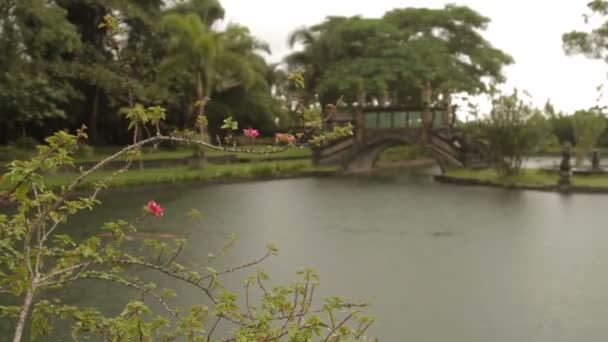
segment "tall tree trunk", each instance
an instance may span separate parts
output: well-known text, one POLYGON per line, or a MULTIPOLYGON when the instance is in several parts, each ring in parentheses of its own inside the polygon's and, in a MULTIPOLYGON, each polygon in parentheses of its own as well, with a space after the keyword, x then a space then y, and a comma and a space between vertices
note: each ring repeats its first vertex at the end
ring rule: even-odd
MULTIPOLYGON (((208 100, 206 96, 205 87, 202 74, 198 72, 197 79, 197 91, 198 117, 203 117, 205 114, 205 108, 208 100)), ((201 131, 201 139, 206 142, 210 142, 208 131, 208 124, 203 125, 205 126, 200 127, 201 131)))
MULTIPOLYGON (((202 76, 200 72, 197 75, 197 102, 194 109, 197 113, 197 118, 196 120, 199 124, 199 120, 204 118, 205 108, 207 100, 205 96, 205 90, 202 76)), ((200 146, 194 146, 194 155, 191 160, 190 167, 196 169, 203 169, 205 162, 205 153, 204 149, 200 146)), ((207 136, 207 125, 200 121, 200 126, 196 128, 200 129, 200 135, 199 139, 206 142, 208 141, 207 136)), ((190 122, 190 118, 187 118, 185 125, 187 126, 190 122)))
POLYGON ((99 87, 94 86, 92 103, 91 104, 91 113, 89 117, 88 126, 88 131, 89 143, 94 146, 98 141, 98 133, 97 126, 99 105, 99 101, 100 91, 99 87))
POLYGON ((454 114, 452 111, 452 98, 451 94, 448 90, 444 90, 442 95, 444 104, 444 113, 443 117, 442 126, 448 129, 448 131, 451 127, 452 121, 453 123, 452 118, 454 114))
POLYGON ((13 342, 21 342, 23 335, 28 316, 32 305, 35 293, 37 289, 37 279, 33 279, 27 292, 23 303, 21 309, 15 330, 14 336, 13 338, 13 342))
POLYGON ((423 88, 421 96, 423 109, 422 120, 422 139, 423 143, 428 141, 428 132, 432 127, 432 110, 431 106, 432 96, 433 92, 430 84, 426 83, 423 88))
POLYGON ((355 124, 355 143, 363 143, 365 138, 364 135, 364 112, 366 100, 366 93, 364 89, 360 89, 357 94, 357 101, 358 105, 356 109, 355 124))
POLYGON ((198 73, 197 80, 197 91, 198 111, 198 115, 200 116, 204 115, 205 99, 205 91, 201 73, 198 73))

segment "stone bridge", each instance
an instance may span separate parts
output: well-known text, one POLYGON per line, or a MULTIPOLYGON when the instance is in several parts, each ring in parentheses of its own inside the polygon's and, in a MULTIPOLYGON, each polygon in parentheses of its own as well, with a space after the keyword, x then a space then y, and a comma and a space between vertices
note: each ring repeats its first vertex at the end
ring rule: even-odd
POLYGON ((484 151, 478 146, 472 146, 466 140, 462 132, 453 129, 449 123, 454 115, 440 108, 432 108, 425 112, 415 108, 372 108, 357 111, 349 116, 342 113, 332 124, 339 125, 350 123, 354 125, 354 135, 340 140, 333 141, 314 150, 313 159, 317 165, 342 165, 347 172, 365 172, 371 170, 380 156, 387 148, 398 145, 409 144, 421 145, 428 148, 432 151, 434 158, 443 171, 451 167, 468 167, 472 168, 485 166, 484 151))

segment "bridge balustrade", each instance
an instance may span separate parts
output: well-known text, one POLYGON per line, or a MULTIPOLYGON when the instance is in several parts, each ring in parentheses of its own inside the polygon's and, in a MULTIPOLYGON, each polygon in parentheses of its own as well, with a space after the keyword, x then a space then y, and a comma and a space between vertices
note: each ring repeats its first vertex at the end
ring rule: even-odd
MULTIPOLYGON (((364 127, 367 129, 392 129, 415 128, 422 128, 422 111, 368 111, 364 113, 364 127)), ((433 116, 433 128, 437 128, 444 127, 442 111, 436 109, 433 116)))

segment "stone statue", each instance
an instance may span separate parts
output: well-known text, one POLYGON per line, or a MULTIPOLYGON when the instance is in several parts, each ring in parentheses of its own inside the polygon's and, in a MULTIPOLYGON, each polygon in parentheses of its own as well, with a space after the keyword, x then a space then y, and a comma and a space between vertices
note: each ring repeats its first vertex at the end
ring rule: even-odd
POLYGON ((599 170, 600 170, 600 159, 599 152, 598 150, 594 150, 592 153, 591 158, 592 166, 592 170, 596 171, 599 170))
POLYGON ((571 183, 572 168, 570 160, 571 158, 571 149, 569 145, 565 145, 562 154, 562 160, 560 164, 559 175, 560 177, 558 185, 570 185, 571 183))

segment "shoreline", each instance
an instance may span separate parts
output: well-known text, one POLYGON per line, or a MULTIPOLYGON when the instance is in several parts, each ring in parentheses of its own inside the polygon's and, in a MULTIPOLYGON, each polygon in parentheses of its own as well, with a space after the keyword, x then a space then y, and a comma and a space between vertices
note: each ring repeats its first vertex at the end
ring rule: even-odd
MULTIPOLYGON (((170 189, 177 190, 196 187, 206 187, 210 186, 240 184, 294 179, 317 178, 328 178, 342 175, 342 171, 330 171, 314 170, 312 171, 304 171, 272 175, 246 176, 233 176, 229 177, 199 180, 195 179, 163 182, 154 182, 116 186, 103 189, 100 193, 100 197, 111 195, 115 195, 127 192, 150 191, 156 191, 170 189)), ((77 188, 69 197, 87 196, 93 189, 89 186, 82 188, 77 188)), ((0 203, 0 208, 12 205, 8 202, 6 203, 0 203)))
MULTIPOLYGON (((277 180, 303 179, 308 178, 328 178, 341 175, 342 171, 306 171, 304 172, 279 174, 275 175, 247 176, 234 176, 230 177, 201 180, 184 180, 169 182, 162 182, 135 184, 124 186, 109 187, 103 190, 103 194, 118 193, 129 191, 160 190, 167 189, 168 187, 175 188, 182 188, 203 187, 221 185, 244 184, 248 183, 274 181, 277 180)), ((80 189, 74 193, 81 194, 92 189, 80 189)))
MULTIPOLYGON (((341 170, 318 170, 287 172, 282 174, 251 176, 234 176, 202 180, 185 180, 169 182, 160 182, 135 184, 124 186, 109 187, 102 192, 107 193, 119 193, 124 191, 157 189, 165 189, 170 186, 173 187, 189 187, 193 186, 202 187, 220 185, 226 185, 281 180, 313 178, 320 178, 343 177, 371 174, 383 170, 404 169, 408 169, 433 166, 436 162, 432 159, 424 159, 420 160, 415 160, 386 164, 372 170, 373 171, 362 173, 348 173, 341 170)), ((91 189, 81 189, 76 192, 81 193, 91 189)))
POLYGON ((579 185, 561 186, 556 184, 554 185, 532 185, 512 183, 508 184, 489 180, 442 175, 434 175, 434 180, 439 183, 460 186, 482 187, 503 189, 508 190, 522 190, 529 191, 550 192, 564 194, 573 194, 577 193, 586 194, 608 194, 608 187, 604 186, 583 186, 579 185))

